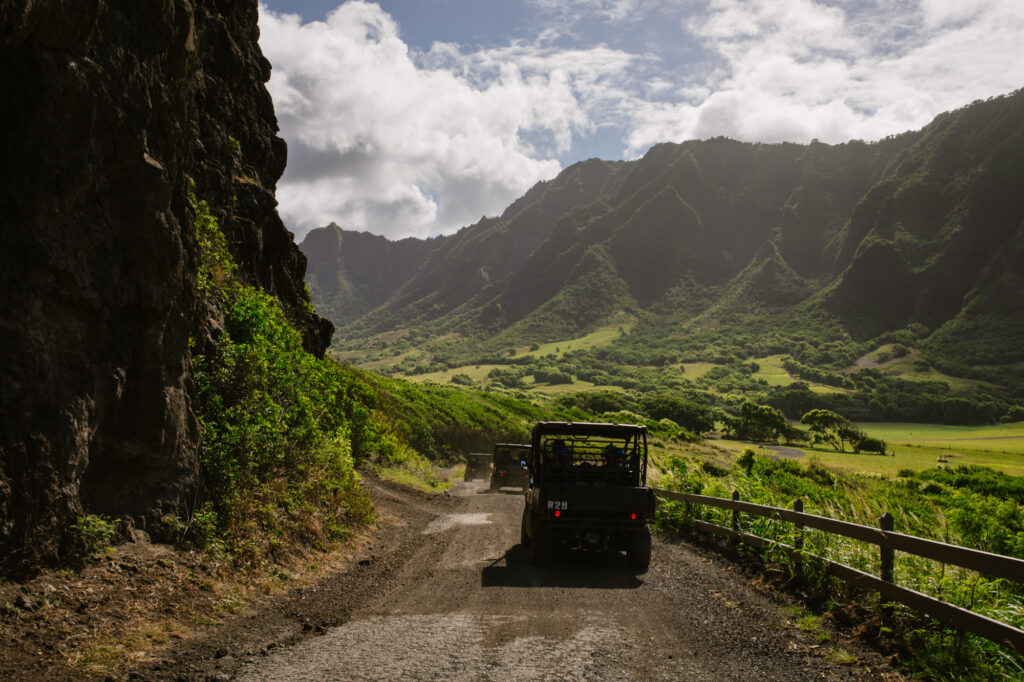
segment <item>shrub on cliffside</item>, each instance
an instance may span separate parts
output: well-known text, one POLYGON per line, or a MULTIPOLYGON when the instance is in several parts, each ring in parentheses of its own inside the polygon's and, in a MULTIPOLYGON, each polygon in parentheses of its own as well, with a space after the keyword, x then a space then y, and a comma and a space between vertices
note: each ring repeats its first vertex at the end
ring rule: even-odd
POLYGON ((193 540, 206 545, 219 544, 240 559, 255 560, 297 541, 323 547, 348 535, 352 525, 372 518, 372 508, 353 466, 353 432, 365 443, 370 424, 367 411, 354 403, 351 394, 357 389, 339 367, 304 352, 300 333, 287 321, 274 296, 233 279, 234 265, 216 223, 203 202, 197 200, 197 231, 202 250, 199 287, 224 314, 224 326, 214 350, 197 357, 195 377, 200 399, 202 438, 200 459, 206 500, 188 527, 193 540))

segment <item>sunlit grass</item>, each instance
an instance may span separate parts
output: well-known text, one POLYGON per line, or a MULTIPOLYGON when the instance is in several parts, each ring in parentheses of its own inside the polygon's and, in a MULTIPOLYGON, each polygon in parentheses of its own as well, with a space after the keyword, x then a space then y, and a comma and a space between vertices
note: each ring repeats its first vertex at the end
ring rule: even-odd
POLYGON ((753 375, 754 378, 763 380, 771 386, 786 386, 797 381, 782 365, 782 359, 789 356, 785 354, 778 354, 760 358, 753 358, 753 361, 758 363, 760 368, 758 372, 753 375))
POLYGON ((860 427, 874 437, 882 438, 891 443, 902 444, 927 445, 946 444, 961 448, 1003 451, 1024 454, 1024 422, 978 426, 968 426, 887 422, 868 422, 859 424, 860 427))
POLYGON ((822 463, 850 472, 879 474, 895 477, 901 469, 920 471, 938 466, 949 466, 972 465, 986 466, 1013 475, 1024 475, 1024 456, 1011 454, 976 452, 952 452, 939 448, 897 446, 895 456, 882 456, 875 454, 857 454, 850 452, 836 452, 819 450, 807 451, 822 463))
POLYGON ((607 325, 587 335, 573 339, 540 344, 537 350, 529 350, 527 346, 524 352, 518 352, 518 356, 535 358, 544 357, 559 357, 568 352, 610 345, 614 341, 632 329, 634 322, 624 322, 620 324, 607 325))
POLYGON ((932 367, 925 367, 921 364, 925 359, 917 349, 910 348, 904 357, 890 359, 880 362, 880 356, 893 353, 894 344, 885 344, 858 359, 855 364, 856 368, 872 367, 886 374, 894 375, 906 380, 917 381, 931 381, 944 382, 949 385, 951 394, 965 395, 982 388, 992 389, 997 387, 988 382, 957 377, 945 374, 932 367))
MULTIPOLYGON (((683 489, 725 499, 736 490, 744 501, 789 508, 796 497, 802 500, 806 512, 875 527, 884 511, 894 515, 896 531, 983 550, 1003 536, 995 530, 1001 522, 1020 529, 1019 512, 1009 521, 993 521, 994 501, 981 495, 947 491, 941 486, 924 486, 918 479, 851 474, 839 470, 825 453, 814 451, 810 456, 794 461, 772 461, 755 456, 751 469, 716 462, 716 468, 708 468, 706 456, 660 458, 659 484, 670 489, 683 489)), ((897 551, 895 561, 896 583, 1020 628, 1023 604, 1018 590, 1005 581, 988 579, 984 575, 897 551)), ((920 669, 938 670, 937 679, 1019 679, 1011 673, 1022 669, 1019 658, 982 639, 969 640, 953 661, 935 661, 931 655, 952 633, 905 609, 897 608, 897 618, 911 627, 915 650, 909 662, 920 669), (964 660, 979 672, 974 676, 961 676, 964 660)), ((878 546, 815 530, 804 530, 802 534, 806 553, 839 562, 876 576, 881 569, 878 546)), ((730 511, 689 504, 659 500, 659 522, 676 529, 685 518, 697 518, 727 527, 732 523, 730 511)), ((758 516, 739 514, 740 530, 781 543, 792 543, 794 526, 758 516)), ((821 625, 821 615, 795 608, 786 611, 790 624, 821 643, 827 642, 828 633, 821 625)), ((826 596, 844 595, 814 561, 805 560, 801 568, 804 580, 826 596)), ((822 652, 833 664, 850 664, 847 652, 824 645, 822 652)), ((765 558, 781 567, 793 569, 786 554, 769 551, 765 558)), ((714 446, 761 448, 735 442, 715 440, 714 446)), ((864 456, 869 461, 899 460, 899 457, 864 456)), ((833 452, 834 457, 853 461, 857 456, 833 452)))
POLYGON ((450 383, 452 377, 459 374, 464 374, 468 376, 476 383, 483 383, 487 380, 487 376, 490 371, 494 369, 507 369, 507 366, 495 364, 483 364, 479 365, 468 365, 436 372, 413 375, 404 378, 420 383, 430 381, 443 384, 450 383))
POLYGON ((708 362, 696 362, 694 363, 682 363, 681 366, 684 370, 684 377, 692 381, 699 379, 709 372, 710 370, 718 365, 708 362))
MULTIPOLYGON (((990 467, 1011 475, 1024 475, 1024 421, 1019 423, 972 427, 901 423, 860 423, 856 425, 870 436, 885 440, 889 447, 887 451, 896 455, 856 454, 849 450, 841 452, 798 446, 792 446, 822 463, 848 471, 879 474, 895 477, 902 468, 919 471, 937 466, 977 465, 990 467)), ((760 454, 772 455, 771 448, 765 445, 722 439, 709 442, 729 452, 740 453, 747 447, 752 447, 760 454)), ((811 461, 801 457, 800 462, 811 461)))
POLYGON ((591 390, 595 390, 595 384, 585 381, 577 380, 570 384, 539 384, 527 382, 532 392, 550 396, 564 395, 565 394, 591 390))
POLYGON ((803 381, 809 385, 811 391, 819 394, 842 393, 849 393, 848 390, 833 386, 795 377, 786 370, 783 365, 783 359, 790 356, 787 354, 777 354, 763 357, 751 358, 747 360, 755 362, 759 365, 759 371, 753 374, 753 378, 763 380, 771 386, 787 386, 797 381, 803 381))
POLYGON ((444 479, 436 477, 432 480, 428 480, 408 469, 403 467, 380 467, 375 472, 381 477, 425 492, 438 493, 450 489, 457 481, 453 470, 452 475, 444 479))

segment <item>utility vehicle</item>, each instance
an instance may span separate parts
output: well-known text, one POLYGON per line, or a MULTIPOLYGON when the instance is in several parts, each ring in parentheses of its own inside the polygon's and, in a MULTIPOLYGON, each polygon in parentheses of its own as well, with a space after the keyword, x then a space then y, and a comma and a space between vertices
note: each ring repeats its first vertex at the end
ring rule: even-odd
POLYGON ((464 476, 464 481, 470 481, 476 479, 489 479, 493 456, 489 453, 469 453, 465 456, 467 461, 464 476))
POLYGON ((527 488, 529 479, 526 467, 531 447, 529 444, 499 443, 495 445, 490 485, 490 490, 498 490, 504 487, 515 487, 523 489, 527 488))
POLYGON ((529 481, 522 521, 521 540, 529 546, 531 561, 535 566, 550 563, 555 547, 595 551, 625 551, 631 566, 646 570, 651 557, 651 537, 648 524, 655 511, 655 495, 646 485, 647 453, 647 429, 643 426, 623 424, 557 422, 538 422, 532 432, 532 446, 528 460, 529 481))

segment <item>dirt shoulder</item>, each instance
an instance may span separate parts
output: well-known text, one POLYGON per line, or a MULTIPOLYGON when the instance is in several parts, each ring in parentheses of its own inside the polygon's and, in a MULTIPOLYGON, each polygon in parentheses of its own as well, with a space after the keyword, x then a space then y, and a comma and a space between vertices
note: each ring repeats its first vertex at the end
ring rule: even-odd
POLYGON ((421 527, 457 503, 450 495, 427 494, 375 478, 365 477, 382 521, 376 527, 363 529, 339 552, 295 555, 279 566, 241 573, 203 553, 177 550, 169 545, 133 543, 122 545, 78 570, 48 570, 27 581, 0 583, 0 679, 72 680, 94 678, 199 678, 224 676, 243 661, 345 621, 354 604, 376 589, 387 589, 389 572, 403 563, 411 545, 422 542, 421 527))

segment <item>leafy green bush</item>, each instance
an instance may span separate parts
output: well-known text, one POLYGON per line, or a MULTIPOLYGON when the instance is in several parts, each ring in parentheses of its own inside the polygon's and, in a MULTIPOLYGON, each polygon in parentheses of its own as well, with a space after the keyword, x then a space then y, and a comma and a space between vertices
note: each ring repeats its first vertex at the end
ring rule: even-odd
POLYGON ((986 467, 974 465, 962 465, 950 468, 932 468, 911 475, 920 480, 941 482, 950 487, 967 490, 1003 500, 1010 500, 1024 506, 1024 476, 1014 476, 986 467))
POLYGON ((645 414, 655 419, 667 418, 691 431, 698 433, 709 431, 714 428, 715 420, 713 413, 707 406, 670 394, 659 394, 652 396, 647 396, 641 399, 640 404, 645 414))
POLYGON ((234 278, 235 266, 213 216, 205 202, 195 200, 200 251, 199 288, 223 310, 225 327, 212 354, 196 356, 194 377, 199 396, 199 416, 202 433, 200 460, 204 500, 182 527, 199 545, 222 547, 240 561, 257 561, 282 549, 289 540, 322 547, 347 536, 352 525, 370 520, 374 512, 354 470, 353 445, 365 449, 378 435, 369 413, 353 396, 364 394, 336 364, 319 360, 304 351, 300 333, 289 323, 275 298, 234 278))
POLYGON ((572 374, 555 369, 538 369, 533 374, 535 382, 546 383, 551 385, 566 384, 573 384, 574 380, 572 374))
POLYGON ((789 357, 783 359, 783 367, 792 374, 801 378, 843 388, 854 388, 854 383, 849 377, 826 370, 801 363, 789 357))
POLYGON ((878 454, 885 454, 887 448, 887 444, 884 440, 862 435, 853 445, 855 452, 866 452, 878 454))
MULTIPOLYGON (((196 381, 199 390, 203 439, 200 459, 208 499, 205 511, 212 513, 231 550, 255 559, 271 549, 271 540, 291 539, 322 546, 346 537, 350 525, 372 519, 372 509, 355 473, 347 405, 350 401, 348 380, 332 363, 321 361, 303 351, 301 335, 289 324, 274 298, 252 287, 237 286, 227 290, 223 299, 226 329, 213 356, 196 358, 196 381)), ((357 424, 365 432, 371 425, 357 424)))
POLYGON ((112 519, 99 515, 89 514, 78 518, 72 528, 73 537, 72 550, 76 555, 83 558, 92 556, 101 552, 108 552, 112 549, 110 545, 115 532, 115 528, 112 519))
POLYGON ((522 388, 524 385, 522 378, 524 374, 523 370, 514 367, 509 369, 495 368, 488 373, 488 379, 495 384, 508 388, 522 388))

